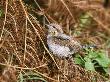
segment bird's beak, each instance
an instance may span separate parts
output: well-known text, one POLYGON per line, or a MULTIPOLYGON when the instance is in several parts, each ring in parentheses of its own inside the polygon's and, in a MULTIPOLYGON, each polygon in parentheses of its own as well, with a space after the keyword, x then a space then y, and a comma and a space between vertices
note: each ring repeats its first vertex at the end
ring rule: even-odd
POLYGON ((50 26, 49 24, 45 24, 45 25, 48 29, 50 26))

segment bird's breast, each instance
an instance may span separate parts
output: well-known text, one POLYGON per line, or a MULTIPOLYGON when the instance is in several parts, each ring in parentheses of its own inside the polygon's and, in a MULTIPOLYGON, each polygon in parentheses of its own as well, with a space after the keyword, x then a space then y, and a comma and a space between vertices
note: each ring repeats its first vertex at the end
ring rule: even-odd
POLYGON ((61 57, 67 57, 70 53, 70 49, 69 48, 65 46, 61 46, 53 43, 54 44, 47 45, 49 46, 49 50, 52 52, 54 52, 52 53, 61 57))

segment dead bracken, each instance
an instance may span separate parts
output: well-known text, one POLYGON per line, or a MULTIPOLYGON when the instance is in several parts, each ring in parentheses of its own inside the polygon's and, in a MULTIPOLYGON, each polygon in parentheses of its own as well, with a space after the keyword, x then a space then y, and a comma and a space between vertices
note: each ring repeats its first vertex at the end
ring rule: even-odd
MULTIPOLYGON (((109 38, 110 36, 110 15, 109 10, 104 8, 103 6, 103 2, 100 0, 101 1, 93 0, 32 0, 29 2, 25 2, 28 0, 1 0, 0 3, 0 81, 3 82, 18 82, 22 81, 31 82, 35 82, 36 80, 39 82, 92 82, 104 82, 110 80, 109 76, 105 77, 104 75, 99 72, 97 72, 89 71, 82 67, 70 61, 68 61, 64 62, 64 60, 57 57, 52 54, 48 49, 46 37, 47 37, 47 29, 45 28, 45 24, 53 23, 57 23, 63 26, 63 30, 65 34, 73 36, 83 44, 87 43, 91 43, 96 44, 99 48, 100 49, 105 49, 105 46, 109 53, 109 42, 108 36, 109 38), (86 25, 79 20, 81 15, 83 15, 83 18, 85 13, 86 13, 90 16, 89 19, 89 23, 86 25), (64 67, 64 63, 66 63, 65 69, 64 67), (35 78, 37 79, 32 79, 35 78)), ((107 55, 110 56, 110 54, 107 55)))

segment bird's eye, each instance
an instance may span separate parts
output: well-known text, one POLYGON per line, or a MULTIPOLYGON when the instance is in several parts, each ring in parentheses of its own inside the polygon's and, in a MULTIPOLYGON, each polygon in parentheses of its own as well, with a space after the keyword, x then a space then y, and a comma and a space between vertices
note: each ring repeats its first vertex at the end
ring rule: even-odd
POLYGON ((54 25, 53 28, 56 28, 54 25))

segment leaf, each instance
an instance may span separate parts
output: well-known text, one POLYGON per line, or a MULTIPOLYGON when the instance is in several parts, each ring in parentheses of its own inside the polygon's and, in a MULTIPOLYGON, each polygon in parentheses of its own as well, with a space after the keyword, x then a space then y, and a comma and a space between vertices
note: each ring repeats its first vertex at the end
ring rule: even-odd
POLYGON ((88 70, 95 71, 94 65, 91 60, 92 59, 90 59, 86 57, 85 60, 86 60, 85 64, 85 68, 88 70))
POLYGON ((42 78, 38 77, 29 77, 31 78, 26 78, 26 80, 35 80, 39 81, 48 82, 42 78))
POLYGON ((45 82, 47 82, 42 76, 36 73, 30 72, 29 72, 24 75, 23 76, 23 77, 28 76, 28 77, 24 79, 26 80, 33 80, 40 81, 38 80, 45 82))
POLYGON ((4 10, 0 9, 0 17, 4 16, 3 15, 3 11, 4 10))
POLYGON ((73 59, 75 60, 75 64, 80 64, 78 65, 84 66, 85 61, 84 60, 80 55, 78 55, 73 59))
POLYGON ((103 67, 109 67, 110 65, 110 59, 103 53, 105 52, 101 52, 99 53, 98 54, 98 55, 96 59, 93 60, 95 60, 99 63, 98 64, 102 66, 103 67))
POLYGON ((108 72, 108 68, 107 67, 103 67, 103 69, 107 74, 108 72))
POLYGON ((97 57, 97 52, 92 50, 89 50, 88 54, 89 52, 88 57, 92 59, 97 57))
POLYGON ((91 21, 91 20, 90 16, 86 13, 84 14, 80 17, 80 22, 79 26, 82 27, 86 27, 84 26, 90 25, 91 21))
POLYGON ((19 78, 20 79, 19 82, 23 82, 24 78, 23 79, 23 75, 20 71, 19 78))
POLYGON ((75 62, 75 64, 84 65, 82 60, 79 58, 74 58, 75 62))
POLYGON ((29 72, 23 75, 24 76, 33 76, 42 77, 38 74, 33 72, 29 72))

